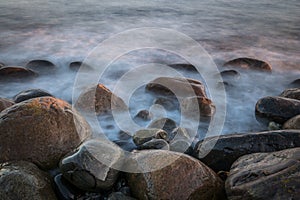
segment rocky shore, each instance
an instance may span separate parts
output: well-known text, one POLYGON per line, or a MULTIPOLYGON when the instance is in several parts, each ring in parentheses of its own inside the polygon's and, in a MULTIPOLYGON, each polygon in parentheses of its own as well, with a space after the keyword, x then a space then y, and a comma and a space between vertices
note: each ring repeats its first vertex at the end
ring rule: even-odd
MULTIPOLYGON (((133 118, 147 122, 147 126, 133 133, 118 132, 120 140, 112 141, 102 137, 96 137, 90 124, 83 116, 83 112, 95 112, 98 116, 108 115, 114 110, 121 111, 129 107, 122 99, 113 93, 104 84, 99 84, 85 90, 79 97, 73 108, 66 100, 59 99, 47 91, 36 89, 21 91, 12 99, 0 98, 0 199, 75 199, 140 200, 173 199, 207 200, 300 199, 300 89, 297 80, 291 80, 291 87, 276 96, 261 96, 255 107, 255 114, 258 121, 265 125, 265 130, 260 132, 236 133, 234 129, 231 134, 195 140, 197 133, 192 132, 188 127, 180 127, 173 118, 154 118, 149 110, 142 110, 133 118), (211 148, 207 155, 203 155, 202 150, 211 148)), ((204 84, 197 80, 163 76, 148 83, 145 87, 145 91, 157 97, 156 103, 168 109, 179 109, 179 103, 191 114, 199 108, 200 119, 208 123, 218 109, 208 95, 204 84)), ((232 80, 239 79, 240 74, 255 70, 259 73, 272 73, 272 68, 268 63, 251 58, 238 58, 227 62, 220 68, 225 86, 232 80)), ((0 77, 4 82, 8 79, 22 80, 48 73, 55 69, 55 65, 45 60, 35 60, 29 62, 25 67, 0 65, 0 77)), ((76 70, 81 66, 81 62, 72 62, 69 70, 76 70)), ((170 67, 192 69, 193 65, 179 64, 170 67)))

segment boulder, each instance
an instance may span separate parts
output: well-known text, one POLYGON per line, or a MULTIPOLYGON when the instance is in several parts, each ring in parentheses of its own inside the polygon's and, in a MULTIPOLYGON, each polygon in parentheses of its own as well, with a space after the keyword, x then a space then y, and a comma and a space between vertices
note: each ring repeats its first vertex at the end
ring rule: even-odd
POLYGON ((36 166, 30 162, 22 161, 17 161, 15 162, 10 162, 4 163, 0 165, 0 198, 5 200, 24 199, 54 200, 57 199, 53 190, 51 186, 51 180, 48 174, 42 171, 36 166))
POLYGON ((240 73, 238 71, 234 70, 225 70, 220 73, 220 74, 224 80, 236 80, 240 79, 240 73))
POLYGON ((136 169, 140 169, 142 173, 127 173, 127 180, 132 192, 133 197, 141 200, 168 199, 188 199, 192 200, 207 199, 223 199, 225 198, 223 182, 212 170, 199 161, 189 156, 180 153, 162 150, 145 150, 132 154, 132 160, 136 162, 136 169))
POLYGON ((147 110, 141 110, 136 114, 135 119, 139 118, 137 119, 141 119, 145 121, 151 120, 152 116, 152 114, 147 110))
POLYGON ((170 133, 177 127, 176 122, 171 119, 167 118, 159 118, 161 119, 157 119, 151 122, 148 126, 148 128, 151 128, 162 129, 168 133, 168 134, 170 133))
POLYGON ((180 70, 192 71, 194 72, 198 70, 195 68, 196 67, 190 64, 186 64, 182 63, 180 64, 170 64, 167 66, 171 66, 169 67, 180 70))
POLYGON ((63 175, 67 180, 78 188, 83 190, 90 191, 107 190, 112 188, 118 177, 119 173, 116 169, 122 165, 123 159, 123 151, 118 146, 111 142, 107 140, 101 139, 94 139, 86 142, 82 144, 78 151, 73 154, 66 157, 61 161, 60 168, 63 175))
POLYGON ((48 68, 52 69, 56 67, 55 66, 52 62, 45 60, 31 60, 33 61, 29 61, 26 65, 27 68, 34 69, 41 69, 41 68, 43 69, 48 68))
POLYGON ((136 132, 133 137, 133 142, 138 146, 155 138, 158 139, 162 139, 167 140, 168 137, 168 133, 165 131, 161 129, 153 128, 149 128, 147 129, 142 129, 136 132))
POLYGON ((78 71, 80 68, 86 70, 92 70, 92 68, 88 65, 80 61, 73 61, 75 62, 71 62, 69 65, 69 68, 74 71, 78 71))
POLYGON ((20 92, 16 95, 15 95, 13 99, 15 103, 17 103, 30 99, 38 97, 49 96, 53 97, 54 96, 49 93, 49 92, 39 89, 27 89, 29 90, 25 90, 20 92))
POLYGON ((209 99, 205 97, 202 97, 198 96, 196 97, 189 97, 185 98, 182 102, 182 106, 184 110, 185 115, 189 116, 187 117, 192 117, 196 115, 194 114, 199 114, 201 118, 202 117, 212 117, 214 114, 216 110, 216 108, 212 101, 209 99), (198 109, 199 113, 194 112, 198 109))
POLYGON ((1 112, 5 109, 15 104, 14 103, 14 102, 8 99, 4 98, 1 98, 0 96, 0 112, 1 112))
POLYGON ((144 143, 138 146, 137 147, 138 150, 153 149, 159 149, 168 150, 170 149, 169 145, 166 140, 162 139, 151 139, 151 140, 144 143))
POLYGON ((256 59, 244 57, 240 58, 238 58, 231 60, 227 62, 222 66, 227 67, 238 67, 242 69, 250 69, 254 70, 265 71, 269 72, 272 71, 272 67, 267 62, 256 59))
POLYGON ((204 163, 216 172, 221 171, 229 171, 232 163, 240 157, 247 154, 262 152, 273 152, 289 148, 300 147, 300 131, 292 130, 281 130, 279 131, 270 131, 255 133, 251 133, 235 134, 218 136, 207 138, 203 141, 199 141, 196 145, 194 149, 193 155, 204 163), (203 156, 202 151, 211 149, 208 154, 203 156))
POLYGON ((159 94, 168 95, 173 95, 176 91, 176 96, 177 98, 191 96, 199 96, 206 97, 206 94, 204 85, 200 82, 196 80, 192 79, 187 79, 176 77, 160 77, 156 79, 147 84, 146 87, 147 90, 152 91, 159 94))
POLYGON ((298 115, 290 119, 286 122, 284 123, 283 128, 286 129, 300 129, 300 115, 298 115))
POLYGON ((91 133, 90 127, 83 117, 78 114, 68 103, 62 100, 51 97, 39 97, 16 104, 6 109, 0 113, 0 128, 1 132, 0 137, 0 162, 4 162, 12 160, 25 160, 30 161, 45 169, 55 168, 62 156, 73 150, 81 144, 91 133))
POLYGON ((92 87, 83 92, 79 97, 76 103, 75 107, 79 110, 81 111, 96 112, 96 114, 102 114, 106 113, 111 112, 112 109, 118 110, 122 110, 126 108, 126 105, 122 99, 115 95, 107 88, 102 84, 98 84, 96 87, 92 87))
POLYGON ((289 86, 294 87, 300 88, 300 79, 297 79, 293 81, 289 84, 289 86))
POLYGON ((253 200, 270 199, 274 200, 291 199, 300 199, 300 148, 295 148, 271 153, 257 153, 243 156, 236 161, 232 166, 228 177, 226 181, 226 191, 229 199, 236 200, 240 199, 247 200, 253 200))
POLYGON ((262 122, 269 121, 274 121, 274 122, 282 124, 291 118, 295 116, 300 114, 300 101, 292 99, 281 97, 264 97, 257 102, 255 107, 255 111, 257 119, 262 122))
POLYGON ((13 77, 18 78, 22 78, 35 76, 38 74, 35 71, 28 69, 24 67, 16 66, 7 66, 0 68, 0 77, 3 78, 8 78, 13 77))
POLYGON ((300 100, 300 88, 289 88, 291 89, 287 89, 283 91, 283 92, 279 95, 286 98, 297 99, 295 100, 300 100))

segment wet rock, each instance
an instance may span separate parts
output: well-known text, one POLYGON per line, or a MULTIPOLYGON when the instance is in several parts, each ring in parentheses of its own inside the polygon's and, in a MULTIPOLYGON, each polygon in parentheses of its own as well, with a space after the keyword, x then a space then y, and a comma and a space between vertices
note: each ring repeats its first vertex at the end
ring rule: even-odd
POLYGON ((285 122, 289 119, 295 116, 300 114, 300 101, 282 97, 264 97, 257 102, 255 109, 256 117, 259 121, 264 122, 268 120, 271 121, 282 124, 285 122))
POLYGON ((209 117, 213 116, 216 110, 215 106, 211 100, 207 98, 198 96, 196 97, 189 97, 185 98, 182 102, 182 106, 184 110, 184 114, 188 116, 189 117, 193 117, 196 115, 194 114, 199 114, 201 118, 202 117, 209 117), (195 113, 198 109, 199 113, 195 113))
POLYGON ((300 115, 298 115, 290 119, 286 122, 284 123, 283 128, 286 129, 300 129, 300 115))
POLYGON ((300 199, 300 176, 299 172, 300 166, 300 148, 294 148, 272 153, 257 153, 244 156, 240 158, 233 164, 226 182, 226 191, 229 199, 237 200, 238 199, 250 200, 271 199, 275 200, 290 199, 300 199))
POLYGON ((239 58, 231 60, 225 63, 223 66, 228 67, 238 67, 242 69, 250 69, 254 70, 265 71, 269 72, 272 71, 272 67, 267 62, 251 58, 241 57, 243 58, 239 58))
POLYGON ((136 162, 137 167, 142 173, 127 173, 127 179, 132 192, 133 197, 143 200, 146 199, 198 199, 222 199, 225 195, 223 189, 223 183, 212 170, 199 161, 191 157, 184 154, 162 150, 143 150, 132 155, 132 160, 136 162))
POLYGON ((52 95, 48 92, 44 90, 38 89, 30 89, 22 91, 21 92, 16 95, 15 95, 13 99, 15 103, 17 103, 30 99, 38 97, 42 97, 47 96, 53 97, 53 95, 52 95))
POLYGON ((189 140, 185 139, 177 139, 170 142, 170 150, 173 151, 182 153, 191 154, 192 154, 193 150, 193 148, 191 146, 191 142, 189 140))
POLYGON ((0 78, 19 78, 32 77, 37 75, 37 73, 35 71, 28 69, 24 67, 16 66, 6 66, 1 68, 0 69, 0 78))
POLYGON ((238 71, 234 70, 225 70, 220 73, 223 79, 228 80, 236 80, 240 79, 240 73, 238 71))
POLYGON ((268 126, 268 130, 271 130, 269 131, 274 130, 281 130, 282 129, 282 125, 274 122, 270 122, 268 126))
POLYGON ((80 61, 75 61, 73 62, 72 62, 69 64, 69 68, 74 71, 78 71, 79 69, 84 70, 92 70, 92 68, 88 65, 80 61))
POLYGON ((138 118, 146 121, 151 120, 152 116, 152 114, 147 110, 143 110, 139 111, 135 117, 136 118, 138 118))
POLYGON ((137 148, 135 144, 134 145, 131 141, 125 140, 114 140, 116 141, 112 141, 119 146, 121 148, 126 151, 130 152, 135 149, 137 148))
POLYGON ((175 69, 183 70, 192 71, 197 71, 197 69, 195 68, 196 67, 190 64, 169 64, 171 65, 167 65, 175 69))
POLYGON ((114 192, 109 195, 107 200, 136 200, 135 198, 128 196, 125 195, 121 192, 114 192))
POLYGON ((29 62, 26 65, 26 67, 31 69, 39 71, 46 70, 52 70, 56 67, 55 66, 52 62, 45 60, 33 60, 29 62))
POLYGON ((118 177, 119 172, 114 168, 118 168, 123 162, 122 158, 123 152, 118 146, 113 143, 103 139, 95 139, 84 142, 77 152, 63 159, 61 162, 60 168, 62 172, 64 177, 71 183, 80 189, 88 191, 107 190, 112 188, 118 177))
POLYGON ((171 119, 167 118, 161 118, 156 120, 155 120, 151 122, 148 126, 148 128, 151 128, 162 129, 168 133, 170 133, 177 127, 176 122, 171 119))
POLYGON ((289 84, 290 86, 300 88, 300 79, 297 79, 293 81, 289 84))
POLYGON ((0 96, 0 112, 1 112, 5 109, 15 104, 14 103, 14 102, 8 99, 4 98, 1 98, 0 96))
POLYGON ((159 98, 155 100, 154 104, 158 104, 162 106, 167 110, 174 110, 178 108, 179 108, 179 104, 178 101, 165 98, 159 98))
POLYGON ((0 198, 3 199, 13 200, 14 199, 32 199, 51 200, 55 200, 56 198, 55 194, 51 186, 51 180, 47 173, 41 171, 38 167, 33 164, 29 162, 22 161, 13 162, 5 163, 0 165, 0 198))
POLYGON ((146 89, 150 91, 157 92, 155 93, 166 95, 171 95, 175 94, 177 98, 182 97, 195 96, 199 96, 206 97, 206 94, 204 85, 200 82, 196 80, 192 79, 187 79, 176 77, 161 77, 152 81, 146 85, 146 89))
POLYGON ((0 147, 1 151, 0 158, 0 162, 5 162, 11 160, 25 160, 33 162, 42 168, 54 168, 62 157, 67 153, 71 151, 81 144, 81 142, 90 136, 91 131, 88 124, 69 104, 62 100, 51 97, 39 97, 16 104, 6 109, 0 113, 0 128, 1 132, 0 137, 0 147))
POLYGON ((168 133, 165 131, 161 129, 153 128, 149 128, 147 129, 142 129, 136 132, 133 137, 133 142, 138 146, 155 138, 158 139, 162 139, 167 140, 168 137, 168 133))
POLYGON ((190 134, 187 129, 180 127, 176 127, 178 128, 173 129, 171 133, 169 135, 168 141, 170 141, 178 139, 184 139, 189 141, 190 139, 191 141, 191 137, 190 134))
POLYGON ((146 142, 142 144, 137 147, 138 150, 153 149, 159 149, 168 150, 170 149, 169 145, 166 140, 162 139, 151 139, 151 140, 146 142))
POLYGON ((287 89, 280 94, 280 96, 287 98, 296 99, 296 100, 300 100, 300 88, 289 88, 291 89, 287 89))
POLYGON ((270 131, 255 133, 249 133, 225 135, 208 138, 204 141, 199 141, 196 145, 194 149, 193 155, 204 163, 216 172, 221 171, 229 171, 232 163, 240 157, 247 154, 262 152, 273 152, 289 148, 300 147, 300 131, 292 130, 281 130, 277 131, 270 131), (211 149, 208 154, 203 157, 202 150, 208 150, 211 149))
POLYGON ((102 84, 98 84, 96 87, 92 87, 83 92, 79 97, 77 101, 75 106, 78 110, 82 111, 95 112, 98 114, 104 114, 109 112, 114 109, 115 110, 122 110, 126 108, 126 105, 122 99, 115 95, 107 88, 102 84))

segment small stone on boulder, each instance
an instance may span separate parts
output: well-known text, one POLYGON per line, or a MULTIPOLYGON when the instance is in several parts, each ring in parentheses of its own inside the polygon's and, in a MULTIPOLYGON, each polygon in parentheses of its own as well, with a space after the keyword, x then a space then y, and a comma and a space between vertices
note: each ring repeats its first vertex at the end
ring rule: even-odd
POLYGON ((30 99, 38 97, 50 96, 52 97, 54 96, 49 93, 49 92, 39 89, 30 89, 22 91, 21 92, 16 95, 15 95, 13 99, 15 103, 17 103, 30 99))
POLYGON ((138 146, 155 138, 158 139, 162 139, 167 140, 168 137, 168 133, 165 131, 161 129, 153 128, 149 128, 147 129, 142 129, 136 132, 133 137, 133 142, 138 146))

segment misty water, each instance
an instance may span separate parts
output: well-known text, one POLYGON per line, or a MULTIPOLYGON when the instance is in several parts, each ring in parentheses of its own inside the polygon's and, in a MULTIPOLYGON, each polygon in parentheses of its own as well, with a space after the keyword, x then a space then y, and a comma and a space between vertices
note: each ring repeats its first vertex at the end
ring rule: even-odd
MULTIPOLYGON (((266 130, 266 126, 256 121, 254 111, 257 100, 265 96, 279 95, 284 89, 289 88, 289 83, 300 78, 300 59, 299 55, 300 43, 299 38, 300 0, 255 0, 248 2, 241 0, 165 1, 98 1, 94 0, 80 1, 55 1, 45 2, 40 0, 22 1, 0 1, 0 62, 12 66, 24 66, 31 60, 40 59, 52 61, 56 66, 55 70, 32 79, 21 81, 13 80, 0 82, 0 96, 11 98, 20 91, 31 88, 38 88, 46 90, 54 95, 71 103, 74 83, 77 74, 68 67, 71 62, 85 60, 91 52, 95 48, 103 41, 116 34, 130 29, 148 27, 166 28, 178 31, 194 39, 206 50, 221 71, 225 69, 222 65, 229 60, 240 57, 251 57, 268 62, 273 68, 272 74, 246 71, 240 71, 241 76, 238 80, 228 79, 229 85, 226 90, 227 114, 222 134, 248 132, 266 130)), ((107 73, 102 76, 100 81, 109 88, 113 90, 114 85, 125 73, 138 66, 149 63, 170 64, 187 62, 175 53, 152 49, 141 49, 136 51, 126 53, 115 60, 109 67, 107 73)), ((142 85, 139 89, 134 92, 129 104, 132 119, 139 110, 152 108, 155 114, 155 108, 153 104, 155 97, 145 91, 142 85)), ((101 117, 103 131, 113 140, 118 139, 118 130, 110 116, 101 117)), ((194 71, 178 69, 184 76, 201 80, 205 83, 205 77, 194 71)), ((157 117, 165 115, 179 122, 180 111, 175 110, 157 113, 157 117)), ((138 122, 140 126, 147 126, 149 122, 138 122)), ((206 127, 200 126, 199 132, 205 132, 206 127)))

